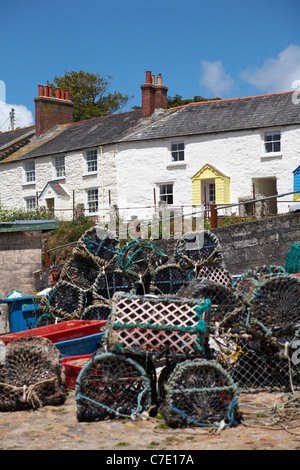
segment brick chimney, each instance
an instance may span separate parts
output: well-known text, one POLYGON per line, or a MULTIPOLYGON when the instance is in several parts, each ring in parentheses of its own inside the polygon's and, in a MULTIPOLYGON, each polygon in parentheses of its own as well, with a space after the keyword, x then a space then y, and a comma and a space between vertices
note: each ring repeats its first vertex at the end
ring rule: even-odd
POLYGON ((35 98, 35 134, 37 137, 55 127, 56 125, 72 123, 73 121, 73 104, 69 99, 69 90, 64 90, 56 87, 55 94, 54 97, 52 87, 48 86, 38 85, 38 97, 35 98))
POLYGON ((167 109, 167 96, 168 88, 162 85, 162 79, 161 74, 158 74, 157 80, 157 84, 155 84, 155 77, 151 73, 151 71, 146 71, 146 84, 141 85, 142 95, 142 118, 146 118, 152 115, 156 109, 167 109))

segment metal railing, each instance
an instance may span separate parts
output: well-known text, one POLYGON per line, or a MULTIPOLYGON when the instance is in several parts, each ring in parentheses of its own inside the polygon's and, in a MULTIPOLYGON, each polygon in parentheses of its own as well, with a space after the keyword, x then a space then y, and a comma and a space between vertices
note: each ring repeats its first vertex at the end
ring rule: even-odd
MULTIPOLYGON (((210 213, 211 229, 218 228, 218 210, 227 209, 233 207, 237 207, 248 204, 253 204, 279 198, 294 194, 299 194, 299 190, 297 191, 293 191, 281 194, 278 194, 261 198, 253 199, 231 204, 222 205, 212 204, 209 205, 209 208, 205 208, 200 210, 195 210, 189 213, 185 214, 182 213, 178 215, 169 215, 168 219, 161 218, 157 220, 151 221, 151 225, 154 224, 160 224, 165 221, 170 221, 179 218, 190 217, 194 217, 199 214, 203 214, 206 215, 210 213)), ((51 264, 50 257, 50 253, 56 250, 77 244, 79 242, 77 241, 62 245, 52 248, 44 250, 45 260, 45 268, 49 268, 51 264)), ((137 224, 137 230, 140 231, 144 227, 149 227, 149 222, 144 224, 137 224)), ((129 231, 128 227, 120 230, 116 230, 116 233, 119 234, 123 231, 129 231)), ((172 209, 187 207, 196 207, 191 205, 192 206, 172 206, 172 209)), ((148 208, 154 206, 138 206, 138 208, 148 208)))

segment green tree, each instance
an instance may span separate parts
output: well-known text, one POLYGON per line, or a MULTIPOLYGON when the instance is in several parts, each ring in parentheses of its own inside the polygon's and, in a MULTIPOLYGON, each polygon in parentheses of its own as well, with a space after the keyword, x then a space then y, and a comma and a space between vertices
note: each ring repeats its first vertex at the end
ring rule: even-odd
POLYGON ((199 102, 216 100, 220 100, 222 98, 216 97, 218 98, 210 98, 208 99, 201 96, 194 96, 193 99, 184 99, 179 95, 177 94, 173 97, 168 97, 168 102, 167 104, 168 108, 174 107, 181 106, 194 102, 199 102))
POLYGON ((54 88, 69 89, 69 95, 70 99, 74 104, 74 122, 109 115, 121 110, 132 97, 116 91, 112 93, 108 91, 112 81, 112 76, 102 76, 99 74, 88 73, 81 70, 79 72, 73 71, 67 72, 62 76, 55 76, 52 82, 46 84, 54 88))

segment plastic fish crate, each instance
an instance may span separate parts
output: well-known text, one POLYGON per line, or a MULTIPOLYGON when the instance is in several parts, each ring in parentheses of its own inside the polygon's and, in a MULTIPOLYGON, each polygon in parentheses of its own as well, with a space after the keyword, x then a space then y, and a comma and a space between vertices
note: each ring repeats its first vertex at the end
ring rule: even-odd
POLYGON ((39 301, 40 300, 33 296, 22 296, 24 297, 19 297, 3 299, 0 299, 1 303, 6 303, 8 307, 9 323, 9 327, 11 332, 13 333, 30 329, 36 327, 38 319, 41 315, 41 313, 38 309, 39 301))
POLYGON ((68 388, 75 389, 77 378, 81 370, 92 355, 90 354, 86 354, 86 355, 66 357, 63 358, 63 364, 65 372, 66 379, 67 385, 68 388))
POLYGON ((96 334, 85 336, 78 338, 66 341, 54 343, 61 353, 63 357, 79 356, 88 354, 92 354, 98 350, 101 346, 103 337, 105 333, 101 332, 96 334))
POLYGON ((2 341, 6 344, 22 336, 33 335, 47 337, 52 343, 56 343, 70 340, 93 334, 97 334, 106 327, 106 320, 70 320, 64 322, 36 328, 20 332, 3 335, 0 335, 0 341, 2 341))

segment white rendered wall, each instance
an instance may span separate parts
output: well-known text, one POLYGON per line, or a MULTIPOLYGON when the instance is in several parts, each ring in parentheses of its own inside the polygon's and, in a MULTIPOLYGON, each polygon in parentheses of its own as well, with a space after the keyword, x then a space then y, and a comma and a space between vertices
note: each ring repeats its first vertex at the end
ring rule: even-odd
MULTIPOLYGON (((103 212, 107 213, 109 205, 109 191, 111 188, 111 198, 115 197, 115 160, 114 151, 108 148, 104 153, 98 148, 98 169, 97 174, 85 175, 85 161, 83 152, 76 152, 65 155, 65 166, 66 176, 63 178, 55 179, 53 162, 55 157, 40 157, 35 159, 35 184, 24 184, 24 161, 12 162, 0 165, 0 198, 1 204, 5 209, 21 208, 25 208, 25 202, 24 198, 36 196, 36 192, 40 195, 49 181, 57 181, 67 193, 69 195, 69 199, 56 198, 55 205, 55 209, 65 209, 54 214, 59 218, 66 218, 71 219, 73 215, 73 190, 75 198, 75 205, 83 203, 86 208, 86 189, 97 188, 99 193, 99 217, 101 217, 103 212)), ((41 201, 44 206, 46 201, 41 201)))
MULTIPOLYGON (((192 183, 191 178, 206 164, 214 166, 217 170, 230 178, 230 203, 238 202, 239 197, 252 196, 252 178, 277 177, 277 194, 293 191, 293 172, 300 164, 300 129, 295 127, 281 128, 282 138, 282 151, 280 155, 275 157, 264 157, 262 141, 263 130, 216 134, 178 139, 170 139, 147 142, 137 142, 120 146, 117 161, 118 204, 120 208, 131 207, 130 212, 141 217, 142 212, 145 217, 150 217, 153 212, 152 208, 146 208, 142 211, 139 207, 153 205, 153 188, 157 187, 158 183, 174 183, 174 206, 184 205, 190 207, 192 203, 192 183), (170 164, 170 149, 171 141, 185 141, 185 165, 170 164)), ((278 204, 278 212, 283 213, 288 211, 289 202, 278 204)), ((292 195, 281 199, 283 200, 292 199, 292 195)), ((238 208, 232 208, 230 212, 236 212, 238 208)), ((157 189, 157 202, 159 194, 157 189)))
MULTIPOLYGON (((143 218, 151 218, 154 212, 154 200, 153 189, 156 188, 156 204, 159 200, 158 183, 174 183, 174 207, 184 206, 187 213, 192 205, 192 177, 207 163, 230 178, 230 203, 238 202, 239 197, 252 196, 252 178, 277 177, 277 194, 293 191, 293 172, 300 164, 300 128, 291 127, 281 128, 282 136, 282 152, 280 156, 272 157, 262 157, 262 130, 228 133, 144 142, 123 143, 115 146, 105 146, 102 152, 98 148, 98 171, 96 175, 85 175, 84 164, 84 153, 80 151, 65 155, 66 177, 58 181, 69 195, 68 209, 69 219, 73 215, 73 190, 75 194, 75 204, 86 204, 86 189, 99 188, 99 219, 103 221, 103 214, 108 214, 110 193, 110 203, 118 205, 121 218, 128 219, 133 215, 143 218), (184 165, 170 164, 170 146, 172 141, 185 140, 185 158, 184 165)), ((32 185, 24 185, 23 161, 0 164, 0 203, 4 208, 24 207, 24 198, 40 194, 48 182, 54 179, 53 157, 41 157, 36 159, 36 183, 32 185)), ((278 213, 288 212, 289 202, 278 204, 278 213)), ((292 200, 291 195, 282 200, 292 200)), ((65 200, 62 208, 67 209, 65 200)), ((232 212, 236 212, 236 208, 232 208, 232 212)))

